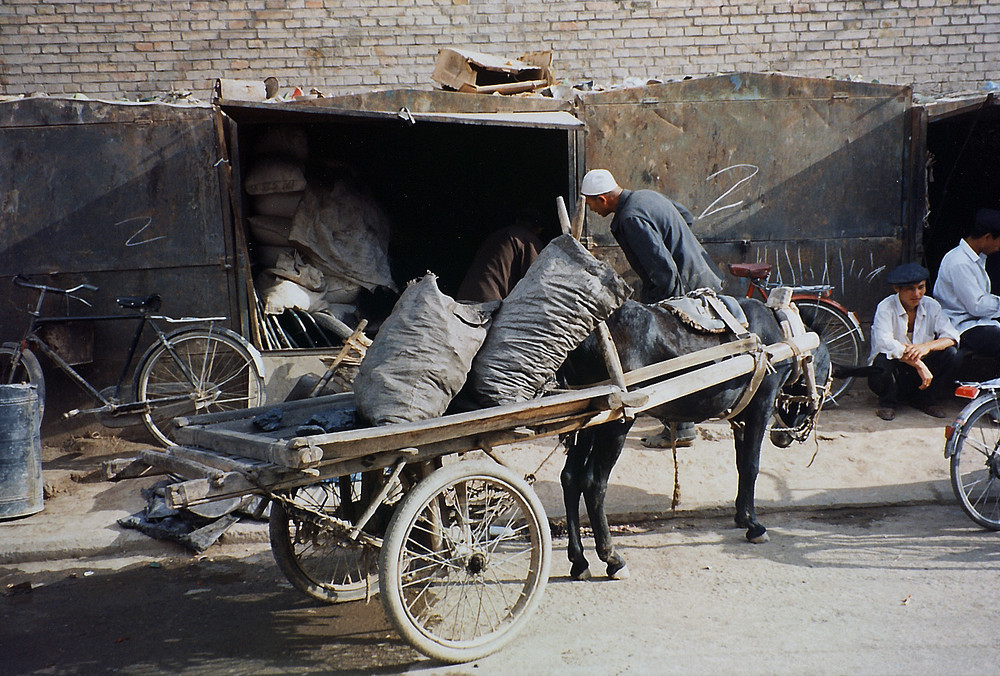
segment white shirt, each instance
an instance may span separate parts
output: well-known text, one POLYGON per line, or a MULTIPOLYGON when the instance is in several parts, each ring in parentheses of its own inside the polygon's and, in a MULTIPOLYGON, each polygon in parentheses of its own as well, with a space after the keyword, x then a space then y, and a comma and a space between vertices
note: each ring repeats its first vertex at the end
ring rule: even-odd
POLYGON ((906 344, 918 344, 941 338, 951 338, 958 344, 960 335, 943 312, 941 304, 930 296, 924 296, 916 308, 912 338, 912 343, 907 340, 907 314, 900 301, 898 294, 893 294, 880 302, 876 309, 872 325, 872 351, 868 363, 870 364, 879 353, 885 354, 891 359, 901 359, 906 344))
POLYGON ((964 239, 951 250, 942 259, 932 294, 940 303, 945 314, 960 333, 975 326, 1000 325, 996 320, 1000 313, 1000 297, 991 293, 991 283, 985 268, 986 256, 975 252, 964 239))

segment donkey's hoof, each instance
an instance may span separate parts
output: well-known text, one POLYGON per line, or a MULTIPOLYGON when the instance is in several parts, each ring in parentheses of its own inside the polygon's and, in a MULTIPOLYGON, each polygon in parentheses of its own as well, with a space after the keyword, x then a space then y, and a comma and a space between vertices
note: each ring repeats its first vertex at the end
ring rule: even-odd
POLYGON ((626 579, 630 577, 629 571, 625 562, 621 562, 616 564, 608 564, 607 569, 607 574, 610 579, 619 580, 626 579))
POLYGON ((769 536, 765 527, 757 523, 756 525, 748 529, 746 535, 746 539, 750 542, 756 544, 761 544, 769 541, 769 536))
POLYGON ((576 581, 584 581, 592 578, 592 574, 588 565, 584 565, 580 568, 574 564, 571 569, 570 578, 576 581))

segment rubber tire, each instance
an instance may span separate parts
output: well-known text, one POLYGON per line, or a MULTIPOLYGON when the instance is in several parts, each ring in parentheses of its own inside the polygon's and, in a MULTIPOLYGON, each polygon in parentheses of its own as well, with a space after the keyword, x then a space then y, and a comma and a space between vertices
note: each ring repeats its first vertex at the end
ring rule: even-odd
MULTIPOLYGON (((863 358, 864 338, 859 328, 839 309, 819 299, 798 299, 793 302, 798 308, 804 324, 811 330, 817 333, 822 341, 827 347, 830 354, 831 362, 848 367, 859 366, 863 358)), ((834 378, 827 401, 836 403, 836 399, 850 387, 854 377, 834 378)))
POLYGON ((16 345, 10 344, 4 344, 0 349, 0 383, 7 384, 35 384, 39 405, 39 419, 44 412, 45 394, 45 384, 43 372, 37 358, 31 351, 26 349, 22 351, 20 363, 16 373, 12 377, 11 367, 16 349, 16 345))
POLYGON ((1000 464, 1000 425, 993 420, 1000 415, 996 401, 991 397, 975 406, 974 410, 954 432, 956 439, 950 469, 952 488, 963 510, 972 521, 987 529, 995 531, 1000 530, 1000 479, 997 469, 1000 464), (970 494, 972 486, 968 479, 976 477, 976 492, 975 501, 970 494), (993 471, 982 461, 992 453, 993 471), (985 479, 985 486, 977 485, 985 479))
POLYGON ((531 487, 513 472, 491 461, 470 460, 456 462, 436 470, 405 495, 390 522, 380 555, 381 599, 387 615, 399 634, 419 652, 441 662, 458 663, 475 660, 500 650, 527 624, 538 605, 548 579, 551 555, 551 537, 544 509, 531 487), (423 553, 428 551, 427 537, 421 542, 422 533, 434 537, 426 525, 441 517, 440 505, 447 505, 447 495, 457 505, 459 489, 468 496, 470 485, 485 483, 504 493, 517 511, 513 518, 499 510, 482 509, 479 520, 471 519, 464 529, 459 522, 452 522, 450 539, 461 546, 464 552, 434 551, 429 559, 423 553), (519 590, 504 596, 503 602, 516 597, 516 602, 485 631, 474 629, 466 636, 445 635, 442 629, 451 629, 456 623, 447 623, 448 618, 473 618, 480 620, 498 606, 487 601, 474 610, 439 607, 454 603, 481 601, 499 589, 495 575, 502 570, 511 570, 520 563, 524 576, 514 578, 519 590), (412 585, 420 585, 417 595, 421 609, 428 611, 433 623, 430 627, 411 611, 412 605, 405 595, 412 585), (407 582, 404 578, 416 571, 411 565, 422 559, 431 561, 432 566, 422 566, 419 570, 434 570, 433 576, 407 582), (505 542, 520 547, 520 552, 504 552, 503 569, 491 558, 505 542), (505 519, 497 532, 492 531, 490 519, 500 516, 505 519), (527 536, 528 540, 509 537, 515 533, 527 536), (442 585, 431 585, 437 577, 442 585))
MULTIPOLYGON (((220 380, 229 384, 237 375, 247 374, 247 386, 245 390, 234 392, 220 403, 218 398, 206 404, 197 405, 189 400, 154 408, 143 415, 143 423, 155 439, 164 445, 171 445, 169 420, 181 416, 250 408, 262 405, 265 399, 265 382, 262 374, 258 371, 254 357, 240 341, 218 330, 193 329, 168 336, 174 350, 183 353, 201 341, 212 344, 213 348, 204 350, 204 355, 195 353, 188 358, 189 371, 197 378, 201 378, 206 360, 211 365, 214 377, 205 378, 210 383, 220 380), (208 354, 212 355, 211 361, 205 358, 208 354)), ((136 372, 134 392, 137 401, 145 401, 149 396, 150 389, 166 387, 169 394, 191 393, 198 389, 187 381, 164 345, 156 344, 145 356, 136 372)))
MULTIPOLYGON (((278 567, 293 586, 310 597, 326 603, 338 603, 365 599, 378 591, 378 571, 376 566, 366 567, 363 556, 372 556, 372 564, 376 563, 376 554, 365 551, 361 544, 349 547, 337 542, 323 542, 314 537, 308 542, 296 539, 301 527, 301 521, 291 518, 285 504, 278 500, 273 500, 270 507, 269 528, 271 551, 278 567)), ((290 491, 301 499, 308 499, 307 490, 315 490, 316 486, 306 486, 290 491)), ((339 494, 334 494, 336 503, 326 505, 321 508, 337 515, 341 501, 339 494)), ((314 500, 310 500, 314 508, 320 508, 314 500)), ((339 484, 329 484, 339 489, 339 484)))

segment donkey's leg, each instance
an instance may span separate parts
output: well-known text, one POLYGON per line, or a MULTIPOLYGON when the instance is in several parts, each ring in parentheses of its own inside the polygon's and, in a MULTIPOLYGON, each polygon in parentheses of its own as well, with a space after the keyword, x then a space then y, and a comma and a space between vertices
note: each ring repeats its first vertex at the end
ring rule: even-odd
POLYGON ((560 477, 563 492, 568 540, 567 553, 571 566, 570 577, 575 580, 589 579, 591 575, 589 569, 589 563, 585 557, 580 528, 579 507, 580 499, 586 479, 588 460, 593 446, 594 432, 588 429, 576 433, 567 444, 567 458, 560 477))
POLYGON ((767 422, 772 411, 772 405, 760 405, 760 401, 767 396, 766 388, 762 387, 756 398, 743 412, 739 417, 739 423, 733 425, 738 475, 738 489, 735 506, 736 510, 735 520, 737 525, 745 527, 747 540, 754 543, 765 543, 769 538, 765 527, 757 521, 755 510, 755 486, 759 471, 761 447, 767 422))
POLYGON ((623 579, 629 576, 625 559, 614 550, 605 507, 605 500, 610 474, 620 456, 627 434, 632 425, 632 421, 617 421, 600 426, 595 431, 593 446, 588 462, 587 475, 589 479, 584 486, 583 494, 594 535, 596 549, 600 559, 607 564, 607 575, 613 579, 623 579))

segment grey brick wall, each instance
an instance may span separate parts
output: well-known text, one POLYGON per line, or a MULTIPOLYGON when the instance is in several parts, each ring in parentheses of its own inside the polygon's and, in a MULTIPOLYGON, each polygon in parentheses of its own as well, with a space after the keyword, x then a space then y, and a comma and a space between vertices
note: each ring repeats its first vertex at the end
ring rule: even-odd
POLYGON ((208 100, 215 78, 259 80, 273 74, 283 85, 339 94, 377 88, 428 87, 438 48, 459 46, 508 57, 531 51, 552 50, 555 75, 567 83, 589 80, 608 87, 629 77, 670 79, 735 71, 780 71, 795 75, 850 77, 913 86, 917 93, 934 94, 981 87, 987 80, 1000 80, 1000 4, 993 0, 759 0, 747 3, 701 0, 591 0, 543 2, 539 0, 253 0, 242 1, 2 0, 0 4, 0 93, 11 95, 39 93, 138 98, 179 90, 208 100))

